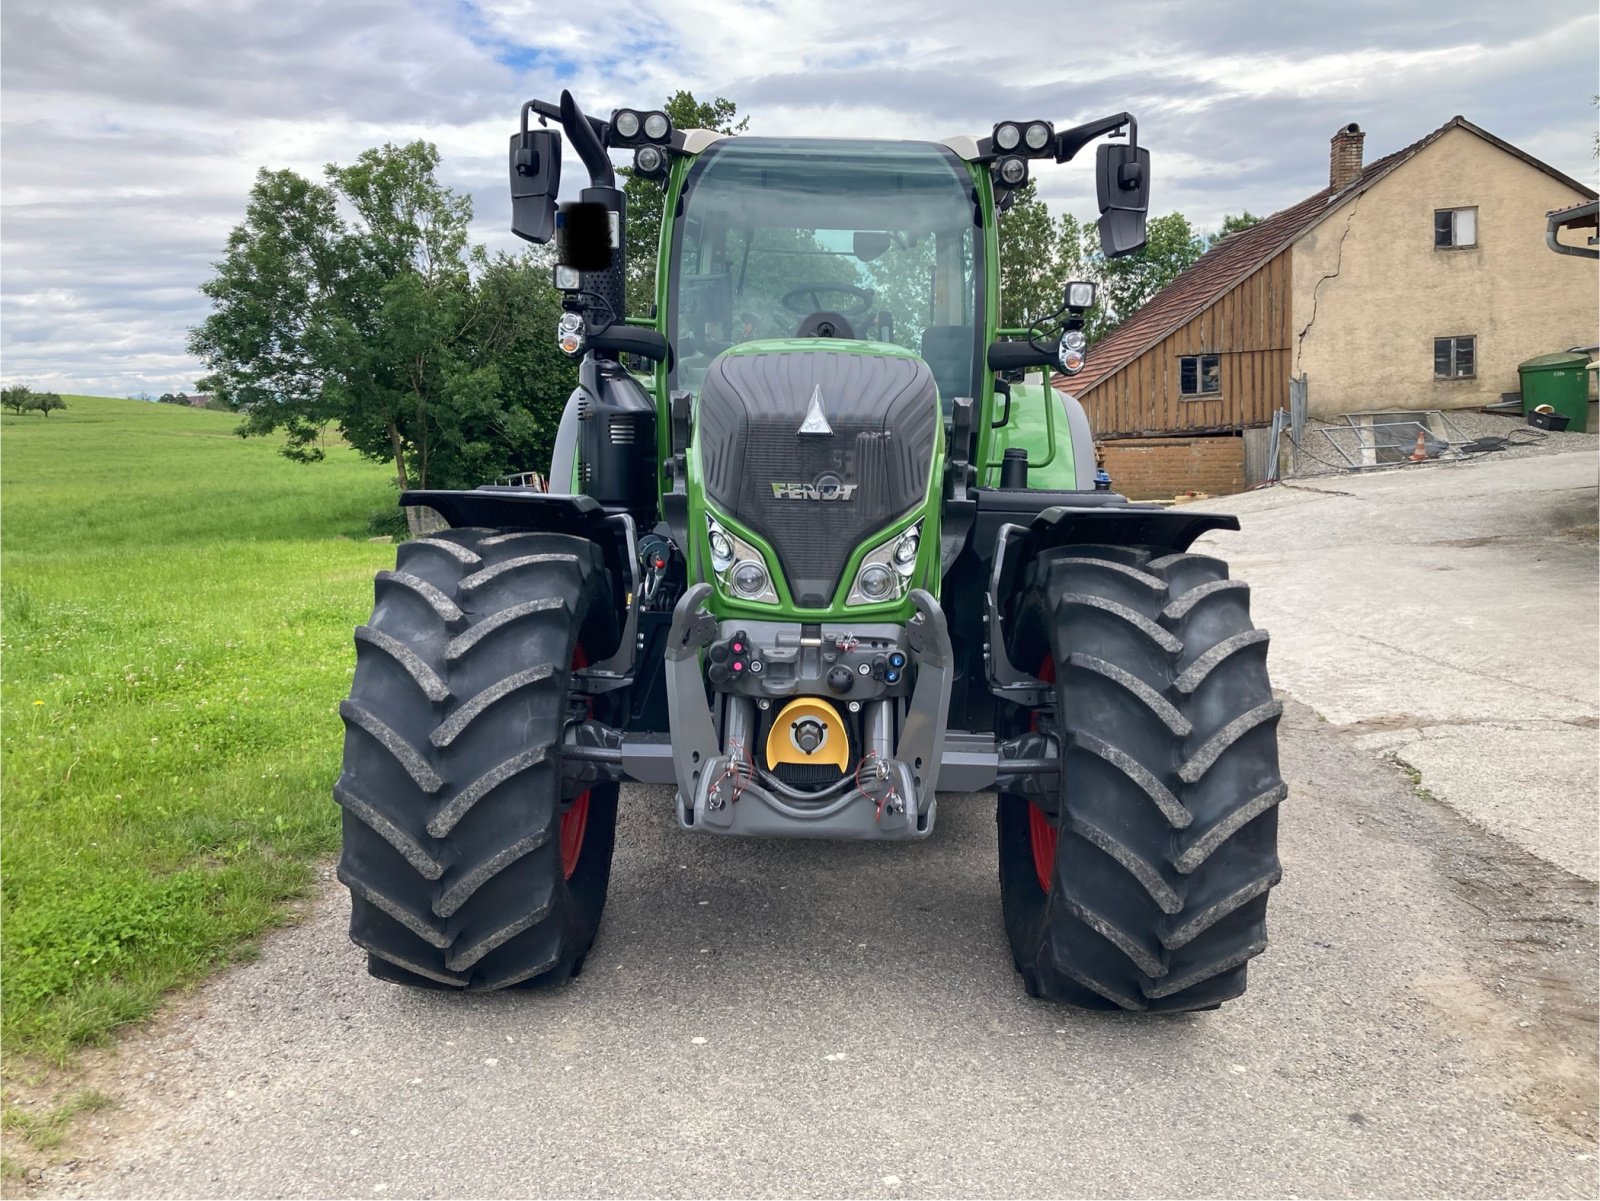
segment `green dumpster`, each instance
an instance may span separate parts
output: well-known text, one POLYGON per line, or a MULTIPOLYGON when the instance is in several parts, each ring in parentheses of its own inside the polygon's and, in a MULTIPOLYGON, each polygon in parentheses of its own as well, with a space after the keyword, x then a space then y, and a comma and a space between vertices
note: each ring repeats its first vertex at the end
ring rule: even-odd
POLYGON ((1565 351, 1534 357, 1519 364, 1524 416, 1531 413, 1539 406, 1547 404, 1559 414, 1569 418, 1568 430, 1585 433, 1588 413, 1588 355, 1565 351))

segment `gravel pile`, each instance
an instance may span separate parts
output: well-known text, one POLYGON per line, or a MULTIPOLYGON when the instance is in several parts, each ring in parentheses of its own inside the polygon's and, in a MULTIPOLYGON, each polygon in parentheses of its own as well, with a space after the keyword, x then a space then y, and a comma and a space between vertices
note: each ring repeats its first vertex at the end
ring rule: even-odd
MULTIPOLYGON (((1493 414, 1471 410, 1447 412, 1446 416, 1465 439, 1510 438, 1525 445, 1512 445, 1500 450, 1469 457, 1490 461, 1564 452, 1600 450, 1600 432, 1581 433, 1544 431, 1528 426, 1522 416, 1493 414)), ((1345 422, 1320 422, 1313 420, 1307 423, 1306 432, 1289 478, 1304 478, 1342 474, 1347 470, 1341 457, 1328 440, 1317 433, 1319 429, 1345 428, 1345 422)), ((1591 408, 1590 429, 1595 432, 1598 423, 1591 408)))

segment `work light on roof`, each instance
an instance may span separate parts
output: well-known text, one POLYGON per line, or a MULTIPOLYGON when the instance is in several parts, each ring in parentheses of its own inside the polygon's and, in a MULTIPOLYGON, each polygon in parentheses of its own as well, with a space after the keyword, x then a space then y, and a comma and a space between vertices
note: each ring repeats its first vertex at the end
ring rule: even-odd
POLYGON ((1053 138, 1053 131, 1049 123, 1040 121, 1029 123, 1024 134, 1024 140, 1030 150, 1036 152, 1044 150, 1053 138))
POLYGON ((1001 182, 1008 187, 1019 187, 1027 180, 1028 174, 1027 160, 1019 156, 1013 155, 1001 159, 997 165, 997 173, 1001 182))
POLYGON ((643 126, 645 136, 653 141, 660 142, 665 141, 671 133, 671 121, 664 112, 651 112, 644 117, 643 126))
POLYGON ((640 147, 635 153, 634 164, 637 174, 647 177, 655 177, 664 173, 667 161, 666 155, 660 147, 648 144, 640 147))
POLYGON ((639 113, 628 109, 622 109, 614 113, 611 124, 614 132, 623 140, 631 140, 637 137, 641 128, 641 119, 639 113))
POLYGON ((996 148, 1003 151, 1013 151, 1021 144, 1022 132, 1017 124, 1010 122, 1004 122, 995 127, 993 133, 993 141, 996 148))

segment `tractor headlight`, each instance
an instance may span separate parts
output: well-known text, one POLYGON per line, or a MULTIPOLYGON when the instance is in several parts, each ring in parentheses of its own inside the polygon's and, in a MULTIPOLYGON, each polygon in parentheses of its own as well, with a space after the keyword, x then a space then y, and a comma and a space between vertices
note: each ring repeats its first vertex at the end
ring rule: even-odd
POLYGON ((893 556, 895 567, 903 574, 909 574, 914 567, 919 549, 919 535, 918 528, 914 527, 901 535, 896 544, 893 556))
POLYGON ((737 562, 730 573, 733 591, 743 599, 758 600, 770 589, 770 580, 764 565, 749 559, 737 562))
POLYGON ((558 263, 553 270, 553 281, 556 289, 562 291, 577 291, 582 289, 581 273, 578 268, 558 263))
POLYGON ((724 529, 716 519, 708 515, 707 520, 711 568, 717 584, 724 593, 737 599, 768 604, 777 604, 779 600, 762 553, 747 542, 724 529))
POLYGON ((1082 370, 1086 360, 1083 351, 1079 349, 1068 349, 1063 344, 1058 356, 1063 373, 1070 376, 1078 374, 1082 370))
POLYGON ((1002 151, 1011 151, 1016 149, 1020 143, 1022 135, 1020 129, 1015 123, 1005 122, 996 126, 993 132, 993 141, 995 146, 1002 151))
POLYGON ((857 588, 863 597, 871 601, 881 601, 888 598, 896 586, 895 574, 889 567, 879 563, 869 563, 862 568, 857 578, 857 588))
POLYGON ((623 139, 630 140, 638 136, 641 126, 640 115, 632 110, 623 109, 617 111, 612 117, 612 126, 615 132, 623 139))
POLYGON ((1053 132, 1049 124, 1045 122, 1033 122, 1028 125, 1023 138, 1031 151, 1042 151, 1052 138, 1053 132))
POLYGON ((864 557, 846 600, 847 605, 875 604, 899 599, 909 590, 918 559, 922 521, 916 523, 875 547, 864 557))
POLYGON ((654 141, 664 141, 670 133, 672 123, 664 112, 652 112, 644 117, 643 126, 645 136, 654 141))
POLYGON ((570 357, 576 357, 584 351, 586 344, 586 334, 583 318, 577 312, 565 312, 558 321, 557 331, 559 348, 570 357))
POLYGON ((1093 282, 1075 281, 1066 284, 1066 297, 1067 307, 1074 309, 1087 309, 1093 306, 1096 294, 1096 286, 1093 282))
POLYGON ((1086 345, 1086 337, 1080 329, 1068 329, 1061 335, 1061 345, 1064 350, 1083 350, 1086 345))

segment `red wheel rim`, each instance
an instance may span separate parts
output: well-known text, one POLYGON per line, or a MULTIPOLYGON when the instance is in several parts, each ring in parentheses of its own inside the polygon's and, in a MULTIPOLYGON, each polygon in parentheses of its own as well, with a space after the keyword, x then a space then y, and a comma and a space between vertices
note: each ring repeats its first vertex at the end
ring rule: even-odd
POLYGON ((590 793, 586 791, 573 801, 570 807, 561 817, 559 834, 564 877, 570 879, 576 870, 582 851, 588 816, 590 793))
MULTIPOLYGON (((588 818, 590 792, 586 790, 574 800, 560 818, 559 827, 559 838, 563 872, 566 879, 571 879, 577 868, 582 853, 588 818)), ((584 649, 580 646, 575 647, 572 665, 574 669, 588 666, 588 661, 584 649)))
MULTIPOLYGON (((1058 846, 1058 831, 1048 815, 1030 802, 1029 807, 1029 830, 1033 862, 1040 887, 1047 895, 1051 890, 1054 867, 1058 846)), ((1036 673, 1037 677, 1046 682, 1054 682, 1056 674, 1054 660, 1047 657, 1036 673)), ((1029 724, 1031 728, 1038 728, 1036 715, 1029 724)))

